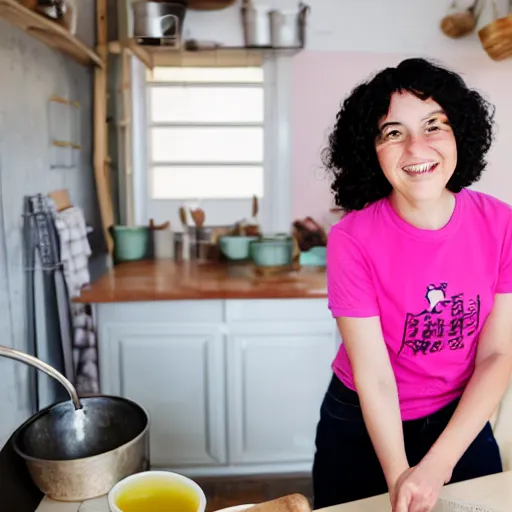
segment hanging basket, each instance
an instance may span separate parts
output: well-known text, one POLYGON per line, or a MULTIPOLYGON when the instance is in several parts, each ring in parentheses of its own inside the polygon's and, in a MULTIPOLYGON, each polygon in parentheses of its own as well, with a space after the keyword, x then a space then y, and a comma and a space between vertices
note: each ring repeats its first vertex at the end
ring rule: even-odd
POLYGON ((512 13, 502 18, 497 18, 497 12, 495 0, 493 0, 494 15, 495 19, 490 23, 478 31, 478 35, 480 39, 482 46, 492 60, 499 61, 512 57, 512 13))

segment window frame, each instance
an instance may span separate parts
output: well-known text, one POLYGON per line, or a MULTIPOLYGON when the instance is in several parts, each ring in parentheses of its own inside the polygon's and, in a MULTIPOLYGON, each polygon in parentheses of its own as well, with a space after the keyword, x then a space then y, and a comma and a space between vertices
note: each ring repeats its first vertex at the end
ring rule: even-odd
MULTIPOLYGON (((291 168, 291 93, 292 62, 289 56, 269 53, 263 58, 264 78, 264 155, 263 162, 264 196, 260 202, 259 218, 263 231, 271 233, 289 232, 291 224, 291 207, 292 191, 291 168)), ((146 83, 145 66, 137 59, 132 57, 131 74, 131 104, 132 118, 131 129, 132 149, 131 154, 132 166, 126 178, 125 194, 126 202, 122 215, 127 222, 139 225, 147 225, 149 221, 150 186, 149 135, 148 122, 149 88, 146 83)), ((242 201, 250 205, 251 199, 226 199, 200 201, 208 209, 216 203, 225 205, 242 201)), ((177 200, 159 200, 172 205, 184 202, 177 200)))
MULTIPOLYGON (((192 89, 208 88, 239 89, 247 88, 261 90, 264 97, 264 80, 252 81, 215 81, 209 82, 203 81, 177 82, 163 81, 146 82, 148 92, 147 96, 148 116, 148 126, 149 186, 150 196, 149 201, 170 201, 175 202, 180 201, 184 202, 197 200, 197 197, 151 197, 154 189, 155 170, 162 167, 191 168, 200 167, 204 168, 225 167, 250 167, 262 169, 261 181, 264 181, 264 169, 265 165, 264 154, 256 161, 233 160, 218 161, 157 161, 151 151, 155 133, 153 129, 175 128, 179 129, 226 128, 255 128, 261 131, 264 146, 265 121, 264 116, 265 105, 263 104, 262 121, 207 121, 203 120, 191 121, 155 121, 151 119, 151 111, 153 111, 153 100, 152 93, 159 88, 164 89, 181 88, 186 87, 192 89)), ((252 194, 244 196, 234 196, 202 197, 201 200, 213 203, 234 200, 252 200, 252 194)))

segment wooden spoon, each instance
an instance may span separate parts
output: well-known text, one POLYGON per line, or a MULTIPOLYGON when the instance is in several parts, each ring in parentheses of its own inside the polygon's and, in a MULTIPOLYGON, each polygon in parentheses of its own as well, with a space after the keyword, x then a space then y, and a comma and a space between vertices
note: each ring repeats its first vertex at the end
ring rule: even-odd
POLYGON ((253 219, 257 218, 257 217, 259 210, 258 197, 255 195, 253 195, 252 206, 252 217, 253 219))
POLYGON ((190 212, 193 220, 197 228, 201 228, 204 224, 205 220, 205 211, 200 208, 196 208, 198 209, 190 209, 190 212))
POLYGON ((183 206, 179 208, 179 216, 182 224, 185 229, 187 226, 187 216, 185 208, 183 206))

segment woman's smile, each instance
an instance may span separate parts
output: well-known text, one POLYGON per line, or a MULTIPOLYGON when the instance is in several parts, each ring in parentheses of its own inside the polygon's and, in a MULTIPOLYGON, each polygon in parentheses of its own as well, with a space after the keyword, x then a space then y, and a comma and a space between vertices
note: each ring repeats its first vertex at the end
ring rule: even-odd
POLYGON ((402 167, 402 170, 409 175, 414 177, 423 175, 427 175, 433 173, 438 166, 438 162, 425 162, 419 163, 409 165, 402 167))

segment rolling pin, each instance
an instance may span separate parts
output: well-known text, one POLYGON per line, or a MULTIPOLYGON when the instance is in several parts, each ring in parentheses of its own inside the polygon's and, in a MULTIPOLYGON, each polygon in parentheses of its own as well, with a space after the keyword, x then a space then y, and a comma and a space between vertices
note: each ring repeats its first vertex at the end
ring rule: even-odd
POLYGON ((311 512, 311 507, 307 498, 300 494, 296 493, 280 497, 280 498, 258 504, 248 509, 251 512, 311 512))

